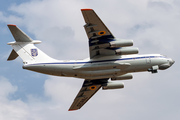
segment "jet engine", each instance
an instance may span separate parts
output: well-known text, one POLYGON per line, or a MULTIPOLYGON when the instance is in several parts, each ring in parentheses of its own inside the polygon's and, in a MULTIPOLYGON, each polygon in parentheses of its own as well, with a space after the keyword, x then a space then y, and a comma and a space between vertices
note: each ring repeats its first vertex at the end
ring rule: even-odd
POLYGON ((136 54, 138 53, 138 48, 133 47, 135 48, 131 48, 127 47, 129 48, 124 47, 123 48, 115 50, 116 54, 119 55, 123 55, 136 54))
POLYGON ((120 76, 117 76, 110 79, 112 80, 123 80, 132 79, 133 78, 132 74, 128 73, 120 76))
POLYGON ((96 45, 93 46, 93 49, 97 48, 101 48, 99 49, 104 48, 110 48, 108 47, 112 48, 116 48, 123 47, 133 46, 133 40, 119 40, 115 41, 110 41, 112 42, 102 44, 96 45))
POLYGON ((133 40, 117 40, 119 41, 114 41, 110 42, 110 48, 115 48, 122 47, 133 46, 133 40))
POLYGON ((111 89, 119 89, 124 88, 124 83, 120 82, 111 82, 113 81, 107 83, 103 85, 102 86, 103 91, 104 90, 111 89))

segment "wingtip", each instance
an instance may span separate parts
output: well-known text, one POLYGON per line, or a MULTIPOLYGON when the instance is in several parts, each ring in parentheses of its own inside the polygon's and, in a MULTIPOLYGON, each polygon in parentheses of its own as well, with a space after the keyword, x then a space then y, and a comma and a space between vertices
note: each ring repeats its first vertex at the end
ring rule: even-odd
POLYGON ((92 10, 94 9, 85 8, 87 9, 81 9, 81 11, 85 11, 92 10))
POLYGON ((74 111, 79 109, 70 109, 67 111, 74 111))
POLYGON ((6 26, 15 26, 15 27, 17 26, 13 24, 9 24, 6 26))

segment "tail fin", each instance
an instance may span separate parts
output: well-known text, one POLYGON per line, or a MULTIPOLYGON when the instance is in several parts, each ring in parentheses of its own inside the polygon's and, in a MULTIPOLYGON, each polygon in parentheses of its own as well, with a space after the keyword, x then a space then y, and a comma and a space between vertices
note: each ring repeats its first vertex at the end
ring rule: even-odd
POLYGON ((33 40, 22 31, 15 25, 13 25, 9 24, 8 26, 15 40, 15 42, 11 42, 7 44, 10 45, 11 45, 13 49, 8 59, 9 60, 13 60, 17 58, 19 55, 22 58, 23 62, 27 64, 29 63, 48 62, 52 62, 56 60, 52 58, 47 55, 35 46, 33 45, 36 44, 41 43, 41 41, 33 40))

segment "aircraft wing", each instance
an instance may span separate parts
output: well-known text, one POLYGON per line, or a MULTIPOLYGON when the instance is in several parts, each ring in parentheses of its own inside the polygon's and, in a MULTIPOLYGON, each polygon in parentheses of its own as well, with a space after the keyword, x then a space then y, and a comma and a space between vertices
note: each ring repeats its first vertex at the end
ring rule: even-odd
POLYGON ((91 59, 97 57, 97 56, 99 57, 103 56, 112 55, 116 52, 113 51, 115 50, 107 47, 109 47, 109 43, 113 41, 116 41, 115 37, 113 35, 94 11, 95 10, 89 9, 81 9, 84 19, 86 23, 84 26, 86 32, 89 40, 89 47, 90 57, 91 59), (109 49, 104 49, 107 48, 109 49))
POLYGON ((133 40, 117 39, 116 39, 110 31, 105 25, 95 12, 91 9, 81 9, 86 25, 85 23, 84 27, 89 40, 89 45, 90 59, 97 59, 103 57, 117 55, 138 54, 138 48, 130 48, 128 47, 133 45, 133 40))
POLYGON ((94 11, 95 10, 89 9, 81 9, 84 19, 86 23, 85 27, 84 25, 88 38, 93 41, 93 39, 101 37, 110 38, 114 38, 114 37, 110 31, 105 25, 102 21, 94 11))
POLYGON ((102 84, 108 83, 107 82, 107 81, 109 78, 105 79, 101 79, 91 80, 84 80, 84 82, 82 86, 82 87, 74 100, 74 101, 69 109, 69 111, 77 110, 81 108, 96 92, 101 88, 102 84))

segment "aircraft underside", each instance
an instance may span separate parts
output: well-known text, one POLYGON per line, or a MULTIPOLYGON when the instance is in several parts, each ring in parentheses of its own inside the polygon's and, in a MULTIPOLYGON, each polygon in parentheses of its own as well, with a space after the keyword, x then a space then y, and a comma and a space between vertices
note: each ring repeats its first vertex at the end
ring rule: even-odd
POLYGON ((153 73, 157 73, 158 70, 164 70, 168 68, 174 64, 174 60, 165 56, 158 54, 154 54, 138 55, 139 50, 137 47, 133 47, 133 40, 129 39, 119 39, 115 37, 98 16, 92 9, 81 9, 86 24, 84 26, 88 39, 89 47, 89 59, 81 60, 72 60, 68 61, 58 60, 51 58, 38 48, 34 45, 42 42, 40 41, 34 40, 27 35, 15 25, 9 24, 8 26, 15 40, 14 42, 9 42, 8 45, 11 45, 13 49, 12 50, 7 60, 13 60, 20 56, 24 63, 23 68, 29 70, 45 74, 59 76, 80 78, 85 79, 83 84, 79 92, 75 98, 74 101, 68 111, 80 109, 101 87, 103 90, 112 89, 119 89, 124 88, 124 83, 115 80, 121 80, 132 79, 133 77, 132 72, 138 72, 147 71, 153 73))

